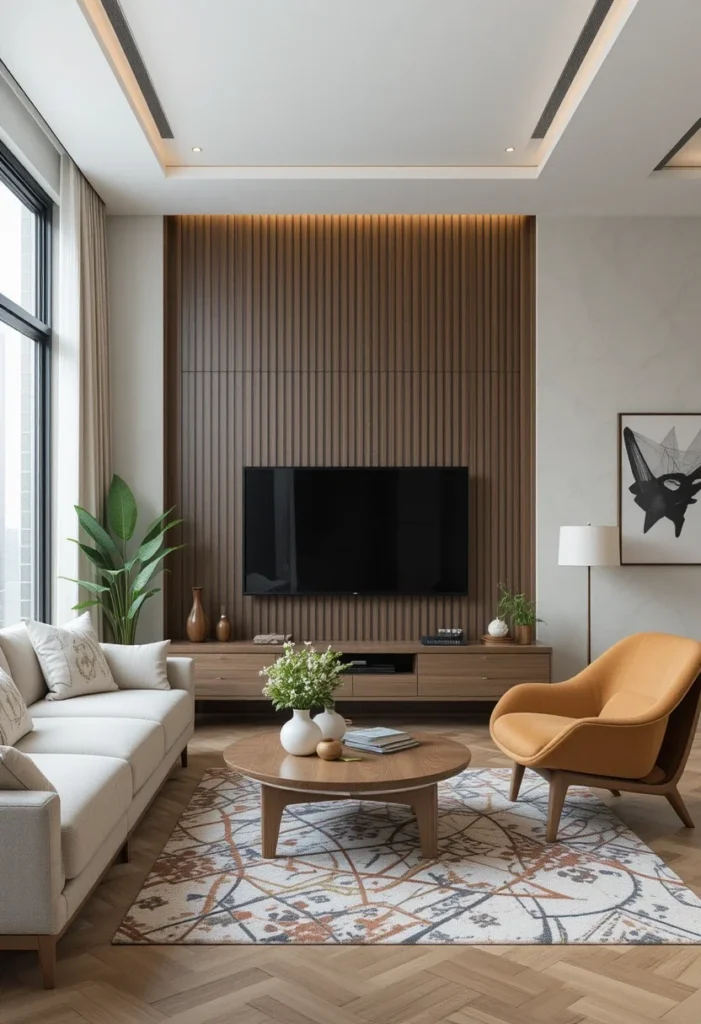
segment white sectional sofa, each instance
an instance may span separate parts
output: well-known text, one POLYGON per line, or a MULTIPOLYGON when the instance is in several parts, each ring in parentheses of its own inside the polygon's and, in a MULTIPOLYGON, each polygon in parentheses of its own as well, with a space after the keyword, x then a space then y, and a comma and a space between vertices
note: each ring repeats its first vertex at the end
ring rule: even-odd
POLYGON ((16 743, 16 748, 27 754, 57 791, 0 790, 0 949, 37 949, 45 988, 55 984, 56 943, 108 867, 121 851, 128 858, 128 837, 178 759, 187 764, 187 744, 194 729, 194 673, 190 658, 167 659, 167 676, 171 689, 128 689, 55 701, 45 701, 47 688, 26 629, 23 624, 0 630, 0 666, 4 660, 31 713, 35 728, 16 743))

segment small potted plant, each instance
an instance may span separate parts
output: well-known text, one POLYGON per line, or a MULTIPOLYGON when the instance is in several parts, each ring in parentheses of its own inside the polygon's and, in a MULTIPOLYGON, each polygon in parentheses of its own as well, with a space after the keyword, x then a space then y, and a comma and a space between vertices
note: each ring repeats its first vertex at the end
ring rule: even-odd
POLYGON ((500 597, 498 608, 499 618, 509 618, 513 626, 517 642, 521 645, 531 645, 534 640, 534 632, 536 624, 544 620, 537 618, 535 602, 527 598, 524 593, 512 594, 504 584, 499 583, 500 597))
POLYGON ((318 653, 308 640, 297 650, 293 642, 284 643, 284 654, 272 665, 260 672, 269 679, 262 694, 271 700, 276 710, 292 710, 293 715, 282 727, 280 737, 283 748, 290 754, 301 756, 313 754, 319 741, 328 738, 341 738, 345 731, 345 720, 334 711, 333 693, 340 683, 340 675, 351 666, 341 662, 341 654, 329 648, 324 653, 318 653), (314 721, 310 717, 310 711, 315 708, 325 709, 314 721), (342 730, 339 737, 337 718, 342 724, 342 730))

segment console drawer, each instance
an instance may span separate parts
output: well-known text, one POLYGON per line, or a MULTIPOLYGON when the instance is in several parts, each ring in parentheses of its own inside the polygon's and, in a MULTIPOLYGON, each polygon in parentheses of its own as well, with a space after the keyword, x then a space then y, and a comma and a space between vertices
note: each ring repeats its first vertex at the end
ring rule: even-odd
POLYGON ((417 697, 417 677, 412 674, 381 674, 375 675, 364 674, 353 676, 352 693, 354 698, 389 699, 410 699, 417 697))
POLYGON ((420 679, 423 675, 435 678, 443 676, 453 678, 466 677, 523 681, 547 681, 550 677, 550 658, 548 653, 521 653, 517 652, 484 654, 477 651, 469 653, 418 655, 418 673, 420 679))
POLYGON ((519 682, 514 680, 472 676, 465 675, 459 677, 441 676, 437 677, 425 676, 420 676, 418 684, 418 697, 425 698, 487 700, 497 700, 506 692, 519 682))

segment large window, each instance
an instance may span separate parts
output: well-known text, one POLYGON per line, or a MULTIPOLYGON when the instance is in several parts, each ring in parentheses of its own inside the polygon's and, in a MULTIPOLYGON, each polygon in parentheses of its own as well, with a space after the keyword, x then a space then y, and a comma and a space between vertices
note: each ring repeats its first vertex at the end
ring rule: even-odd
POLYGON ((49 291, 51 201, 11 154, 0 144, 0 627, 16 622, 23 616, 49 618, 49 543, 50 521, 48 452, 49 442, 50 299, 49 291))

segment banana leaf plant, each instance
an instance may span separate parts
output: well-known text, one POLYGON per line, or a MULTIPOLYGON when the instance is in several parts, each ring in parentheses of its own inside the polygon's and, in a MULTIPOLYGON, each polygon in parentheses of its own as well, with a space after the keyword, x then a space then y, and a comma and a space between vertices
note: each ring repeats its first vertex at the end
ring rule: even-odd
POLYGON ((95 546, 72 539, 95 568, 95 580, 72 580, 93 596, 76 604, 72 610, 81 611, 97 605, 101 608, 115 643, 129 645, 134 643, 139 616, 145 602, 160 591, 160 587, 150 587, 153 577, 163 571, 165 557, 184 545, 165 547, 166 534, 184 520, 178 519, 168 520, 174 506, 156 518, 148 527, 140 543, 132 543, 138 519, 137 503, 131 490, 121 477, 113 475, 106 502, 106 527, 84 508, 75 506, 80 526, 95 546))

